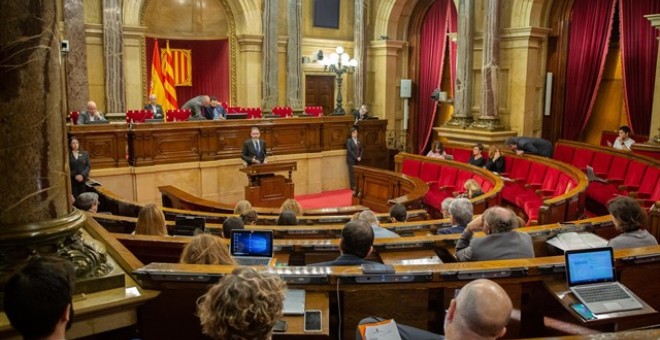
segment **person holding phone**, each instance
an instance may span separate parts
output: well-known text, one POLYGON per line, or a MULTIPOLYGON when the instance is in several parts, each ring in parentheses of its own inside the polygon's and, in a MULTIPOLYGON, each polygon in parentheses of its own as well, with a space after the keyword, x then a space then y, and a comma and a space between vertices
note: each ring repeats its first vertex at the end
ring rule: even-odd
POLYGON ((197 313, 200 319, 203 333, 215 339, 245 339, 266 340, 271 339, 274 326, 282 316, 286 285, 282 279, 276 275, 264 272, 260 272, 248 267, 238 267, 233 270, 231 274, 225 276, 197 301, 197 313))

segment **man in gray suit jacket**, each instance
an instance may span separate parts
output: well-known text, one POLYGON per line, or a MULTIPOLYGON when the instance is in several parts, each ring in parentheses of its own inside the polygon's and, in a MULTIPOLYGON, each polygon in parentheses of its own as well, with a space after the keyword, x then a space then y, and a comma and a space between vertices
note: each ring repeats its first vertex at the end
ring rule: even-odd
POLYGON ((181 108, 183 110, 191 110, 192 116, 197 118, 201 117, 205 117, 204 113, 206 108, 210 106, 210 97, 207 95, 201 95, 191 99, 184 104, 181 108))
POLYGON ((476 261, 506 259, 529 258, 534 258, 534 253, 532 240, 529 234, 516 232, 514 229, 518 227, 518 219, 514 212, 506 208, 496 206, 486 210, 483 214, 472 221, 468 225, 457 242, 456 247, 457 252, 456 257, 461 261, 476 261), (474 232, 483 230, 486 236, 484 237, 473 239, 474 232))
POLYGON ((97 110, 97 104, 93 101, 89 101, 87 104, 87 110, 81 113, 78 118, 78 124, 80 125, 84 124, 88 124, 92 121, 105 121, 106 119, 101 112, 97 110))

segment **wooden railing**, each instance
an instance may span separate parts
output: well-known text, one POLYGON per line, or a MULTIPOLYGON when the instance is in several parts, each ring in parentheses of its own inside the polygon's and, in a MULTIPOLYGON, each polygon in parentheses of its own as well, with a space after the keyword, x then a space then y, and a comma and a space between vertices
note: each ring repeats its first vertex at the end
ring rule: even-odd
POLYGON ((356 194, 353 198, 353 204, 364 205, 377 212, 384 212, 389 211, 391 205, 396 204, 403 204, 408 209, 420 209, 424 196, 428 190, 428 185, 423 181, 417 178, 386 170, 382 170, 363 166, 354 166, 354 174, 356 178, 356 194))

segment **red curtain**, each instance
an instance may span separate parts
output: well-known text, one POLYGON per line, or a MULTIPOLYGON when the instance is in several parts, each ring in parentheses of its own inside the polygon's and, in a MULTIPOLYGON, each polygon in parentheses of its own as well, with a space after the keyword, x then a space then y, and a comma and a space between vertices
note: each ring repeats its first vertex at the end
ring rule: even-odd
POLYGON ((620 0, 620 8, 621 42, 624 95, 629 124, 633 132, 640 134, 647 134, 650 129, 655 81, 658 48, 657 31, 643 15, 660 13, 660 0, 620 0))
POLYGON ((564 139, 575 140, 583 132, 591 114, 601 80, 608 50, 615 4, 615 0, 575 0, 571 17, 566 77, 563 130, 562 134, 564 139))
MULTIPOLYGON (((228 40, 177 40, 169 39, 170 49, 184 49, 191 50, 192 60, 192 86, 176 86, 177 99, 180 106, 184 104, 190 99, 201 94, 205 94, 217 97, 220 102, 230 102, 229 44, 228 40)), ((153 51, 154 39, 147 36, 146 41, 146 55, 151 56, 153 51)), ((147 61, 147 84, 150 84, 151 78, 150 60, 147 61)), ((162 38, 157 40, 160 48, 165 48, 167 40, 162 38)))
POLYGON ((443 67, 446 44, 448 19, 447 13, 451 0, 439 0, 432 5, 427 12, 422 25, 420 39, 419 85, 417 93, 418 103, 418 115, 417 136, 418 152, 422 153, 425 149, 432 131, 437 107, 436 103, 431 99, 431 95, 435 89, 440 87, 443 67))

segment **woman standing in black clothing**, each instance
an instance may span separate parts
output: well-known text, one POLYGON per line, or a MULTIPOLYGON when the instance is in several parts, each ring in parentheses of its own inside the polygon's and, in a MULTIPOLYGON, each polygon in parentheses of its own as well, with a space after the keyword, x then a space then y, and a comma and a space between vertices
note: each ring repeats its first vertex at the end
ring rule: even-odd
POLYGON ((69 155, 71 184, 74 200, 82 193, 86 191, 86 182, 88 178, 90 170, 90 160, 87 152, 81 151, 79 149, 79 142, 76 137, 72 137, 70 143, 71 150, 69 155))
POLYGON ((505 171, 505 160, 501 153, 500 148, 492 144, 489 149, 489 158, 486 164, 486 169, 499 174, 505 171))
POLYGON ((477 143, 473 148, 473 151, 472 155, 469 160, 469 164, 476 166, 481 168, 485 166, 486 162, 485 158, 482 156, 483 146, 481 143, 477 143))

